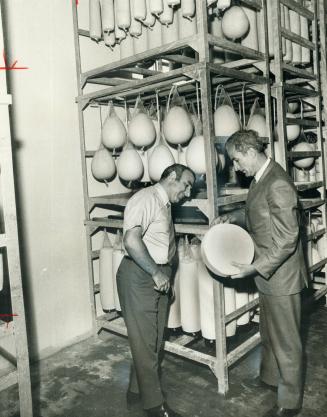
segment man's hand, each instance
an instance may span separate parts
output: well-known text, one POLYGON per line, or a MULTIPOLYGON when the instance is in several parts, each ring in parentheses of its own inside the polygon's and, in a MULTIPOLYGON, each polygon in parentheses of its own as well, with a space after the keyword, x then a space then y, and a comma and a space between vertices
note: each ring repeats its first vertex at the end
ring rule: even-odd
POLYGON ((167 293, 169 291, 170 285, 170 278, 165 274, 159 270, 152 276, 152 278, 155 284, 154 288, 155 290, 163 293, 167 293))
POLYGON ((255 275, 258 273, 254 266, 252 265, 243 264, 235 262, 231 262, 233 263, 231 264, 240 270, 240 273, 235 275, 232 275, 231 278, 234 279, 245 278, 250 276, 255 275))
POLYGON ((219 216, 212 221, 210 225, 210 227, 214 226, 218 224, 226 223, 230 223, 230 216, 226 215, 221 215, 223 216, 219 216))

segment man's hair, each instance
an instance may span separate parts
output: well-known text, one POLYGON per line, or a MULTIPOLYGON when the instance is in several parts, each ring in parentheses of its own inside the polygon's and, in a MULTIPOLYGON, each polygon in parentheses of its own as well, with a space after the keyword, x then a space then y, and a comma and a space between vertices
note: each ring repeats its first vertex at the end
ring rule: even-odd
POLYGON ((244 154, 251 148, 255 149, 259 153, 263 153, 267 146, 261 139, 256 131, 252 130, 240 130, 231 135, 226 142, 225 146, 228 153, 234 149, 239 152, 244 154))
POLYGON ((173 172, 177 173, 176 174, 176 180, 180 180, 181 177, 184 171, 189 171, 193 176, 195 180, 195 175, 193 171, 188 167, 184 165, 180 164, 174 164, 169 166, 163 171, 163 172, 161 176, 160 181, 165 179, 173 172))

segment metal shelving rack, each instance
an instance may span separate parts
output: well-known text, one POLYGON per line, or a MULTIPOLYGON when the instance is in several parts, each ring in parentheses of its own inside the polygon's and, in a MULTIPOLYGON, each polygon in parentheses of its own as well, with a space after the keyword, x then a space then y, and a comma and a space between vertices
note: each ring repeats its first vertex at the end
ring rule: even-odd
MULTIPOLYGON (((279 140, 274 142, 275 152, 279 156, 278 161, 291 175, 292 160, 307 157, 313 157, 319 161, 319 177, 312 181, 295 183, 300 193, 300 199, 303 209, 310 220, 312 211, 317 209, 321 212, 322 228, 307 234, 304 239, 307 243, 315 241, 319 238, 324 239, 324 244, 327 244, 326 229, 326 180, 324 150, 324 141, 322 132, 323 120, 322 114, 321 89, 322 82, 320 72, 319 53, 319 45, 325 43, 318 30, 320 18, 324 9, 324 0, 312 0, 310 8, 303 6, 302 1, 286 0, 278 0, 273 3, 272 11, 273 27, 277 28, 274 40, 274 57, 271 68, 275 78, 272 87, 272 95, 275 99, 276 107, 276 126, 279 140), (298 124, 306 132, 315 132, 317 139, 316 150, 293 152, 287 140, 286 125, 298 124), (308 20, 312 39, 307 39, 282 27, 281 18, 281 10, 282 4, 308 20), (287 63, 283 60, 283 50, 282 46, 283 38, 310 50, 312 65, 302 66, 297 64, 287 63), (297 114, 295 119, 286 117, 286 100, 304 100, 309 97, 313 100, 315 110, 303 110, 302 114, 297 114), (305 192, 309 190, 316 190, 319 194, 314 198, 306 197, 305 192)), ((327 291, 327 278, 324 269, 327 262, 326 248, 324 258, 317 262, 308 261, 309 270, 312 280, 312 285, 318 284, 319 288, 311 298, 315 300, 326 295, 327 291)), ((322 59, 325 63, 324 52, 321 48, 322 59)), ((321 76, 326 80, 326 73, 321 76)))
MULTIPOLYGON (((16 357, 12 359, 12 354, 2 346, 0 348, 0 356, 10 365, 9 371, 4 374, 0 372, 0 390, 3 390, 13 385, 18 383, 20 408, 20 417, 33 417, 28 346, 26 328, 26 323, 23 294, 20 264, 16 209, 11 137, 10 128, 9 111, 8 107, 12 101, 11 95, 7 94, 6 71, 0 71, 0 152, 0 165, 1 201, 3 213, 3 223, 0 230, 0 245, 1 255, 8 271, 11 302, 13 313, 8 312, 8 315, 12 315, 13 320, 9 323, 0 318, 0 340, 4 341, 10 338, 14 341, 16 353, 16 357)), ((1 26, 0 35, 0 49, 4 51, 4 46, 2 28, 1 9, 0 12, 0 22, 1 26)))
MULTIPOLYGON (((94 285, 93 263, 99 256, 99 251, 92 249, 91 236, 100 229, 114 230, 122 227, 121 214, 130 194, 108 195, 89 197, 88 190, 86 160, 94 155, 94 150, 86 149, 85 142, 84 112, 89 106, 107 104, 110 99, 119 107, 122 99, 133 104, 138 94, 142 92, 142 99, 152 98, 157 91, 160 100, 165 101, 173 82, 180 85, 178 92, 192 98, 194 86, 190 85, 190 80, 200 86, 203 134, 206 139, 206 160, 208 161, 206 179, 206 198, 196 196, 188 205, 199 208, 208 218, 207 224, 175 224, 176 232, 183 234, 204 234, 210 223, 219 213, 222 207, 245 201, 247 194, 245 189, 242 195, 221 195, 218 185, 215 164, 214 150, 225 138, 214 137, 212 103, 213 89, 218 83, 223 84, 227 91, 240 98, 244 84, 255 94, 261 94, 266 108, 266 121, 269 134, 268 142, 272 141, 272 119, 269 72, 270 68, 269 55, 212 35, 208 33, 207 6, 205 1, 196 0, 197 14, 197 34, 189 38, 156 48, 82 73, 81 64, 80 37, 90 36, 87 30, 78 28, 78 12, 75 2, 72 2, 78 84, 78 93, 77 102, 78 108, 85 204, 85 221, 88 251, 89 281, 95 331, 106 329, 125 336, 126 330, 122 321, 114 311, 96 319, 95 308, 95 294, 99 292, 99 285, 94 285), (241 59, 220 65, 211 63, 211 51, 214 45, 238 54, 241 59), (162 72, 159 64, 156 71, 142 64, 149 61, 160 62, 161 58, 180 66, 168 72, 162 72), (119 215, 114 218, 95 218, 90 214, 95 207, 117 210, 119 215), (102 85, 97 91, 84 93, 84 88, 90 84, 102 85), (187 49, 194 52, 190 58, 182 52, 187 49), (141 79, 135 79, 130 76, 134 73, 143 75, 141 79)), ((218 392, 225 395, 228 391, 228 368, 252 349, 260 342, 260 336, 258 332, 231 351, 227 353, 226 338, 226 325, 246 312, 258 308, 258 298, 225 316, 223 285, 215 281, 214 287, 216 339, 216 355, 212 356, 195 350, 187 345, 195 338, 185 334, 173 341, 165 343, 165 350, 206 365, 213 371, 218 381, 218 392)), ((267 15, 266 0, 245 0, 241 3, 263 13, 265 25, 267 28, 267 15)), ((268 45, 268 34, 265 30, 265 45, 268 45)))

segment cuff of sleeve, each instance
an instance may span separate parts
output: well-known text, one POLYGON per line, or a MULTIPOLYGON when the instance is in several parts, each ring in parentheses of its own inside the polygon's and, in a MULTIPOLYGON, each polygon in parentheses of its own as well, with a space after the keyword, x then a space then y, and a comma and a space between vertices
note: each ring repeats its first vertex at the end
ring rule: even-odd
POLYGON ((265 271, 264 272, 264 267, 259 263, 261 262, 255 262, 251 265, 257 270, 258 274, 264 278, 264 279, 269 280, 271 276, 272 275, 265 271))

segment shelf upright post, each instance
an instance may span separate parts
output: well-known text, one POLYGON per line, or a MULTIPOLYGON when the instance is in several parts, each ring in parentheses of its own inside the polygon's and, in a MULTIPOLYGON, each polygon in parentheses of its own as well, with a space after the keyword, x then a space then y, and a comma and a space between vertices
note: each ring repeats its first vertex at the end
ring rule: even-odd
MULTIPOLYGON (((88 189, 87 168, 85 154, 86 154, 85 143, 84 114, 83 102, 79 100, 78 105, 79 131, 81 152, 82 179, 83 183, 84 208, 85 214, 85 221, 90 220, 90 212, 91 208, 88 196, 88 189)), ((91 243, 92 230, 87 226, 85 226, 86 232, 86 238, 88 263, 89 290, 92 319, 92 325, 93 333, 95 336, 97 332, 96 319, 96 312, 93 274, 94 276, 92 256, 92 241, 91 243)), ((80 49, 79 34, 78 19, 77 2, 72 1, 73 26, 74 32, 75 54, 76 63, 77 85, 78 96, 82 97, 83 93, 82 82, 82 70, 80 49)))
MULTIPOLYGON (((2 199, 1 203, 3 207, 3 230, 0 231, 0 249, 4 248, 3 258, 7 259, 8 273, 13 320, 10 324, 6 322, 6 329, 3 328, 3 322, 0 323, 0 336, 7 337, 7 333, 13 338, 16 352, 16 365, 14 371, 10 371, 8 375, 3 375, 0 379, 0 390, 5 389, 18 382, 20 417, 33 417, 33 411, 31 387, 28 344, 27 333, 20 260, 15 193, 15 187, 13 167, 13 157, 10 126, 9 111, 8 107, 11 103, 11 95, 7 94, 6 74, 3 72, 0 77, 0 89, 1 93, 0 100, 0 175, 2 199), (12 325, 12 329, 8 328, 12 325)), ((2 17, 0 8, 0 48, 4 49, 2 29, 2 17)))

